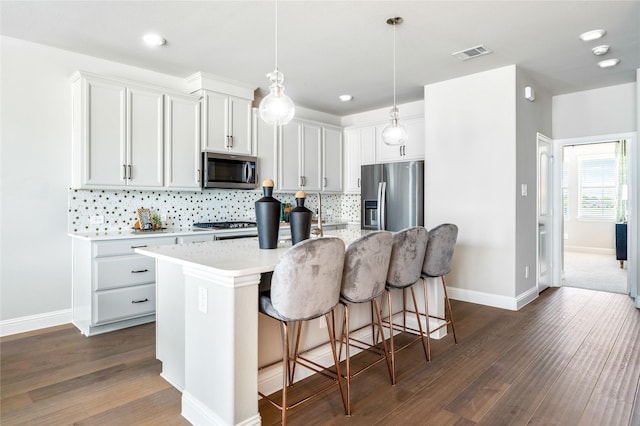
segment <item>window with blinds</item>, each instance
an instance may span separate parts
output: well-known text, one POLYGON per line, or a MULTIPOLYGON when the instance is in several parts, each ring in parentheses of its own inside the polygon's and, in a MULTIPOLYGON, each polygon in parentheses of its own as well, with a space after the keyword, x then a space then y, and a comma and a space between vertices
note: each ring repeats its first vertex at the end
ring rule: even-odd
POLYGON ((579 157, 579 218, 584 219, 608 219, 613 220, 615 217, 616 195, 616 163, 614 155, 603 155, 599 156, 579 157))

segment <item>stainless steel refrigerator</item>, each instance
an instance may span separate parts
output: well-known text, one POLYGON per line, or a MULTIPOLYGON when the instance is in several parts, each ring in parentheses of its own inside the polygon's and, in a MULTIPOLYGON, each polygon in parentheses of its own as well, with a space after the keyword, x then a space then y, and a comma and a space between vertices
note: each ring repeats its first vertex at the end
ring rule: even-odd
POLYGON ((365 165, 361 166, 361 229, 367 229, 397 231, 411 226, 424 225, 424 161, 410 161, 405 162, 365 165))

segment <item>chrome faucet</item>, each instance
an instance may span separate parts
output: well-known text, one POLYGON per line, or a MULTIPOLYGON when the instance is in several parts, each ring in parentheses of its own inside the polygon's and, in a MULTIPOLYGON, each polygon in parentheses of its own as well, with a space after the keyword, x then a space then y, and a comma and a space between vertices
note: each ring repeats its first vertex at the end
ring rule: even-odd
POLYGON ((312 233, 317 236, 322 237, 323 236, 322 217, 322 201, 321 194, 319 193, 317 194, 318 198, 317 221, 318 223, 317 228, 312 233))

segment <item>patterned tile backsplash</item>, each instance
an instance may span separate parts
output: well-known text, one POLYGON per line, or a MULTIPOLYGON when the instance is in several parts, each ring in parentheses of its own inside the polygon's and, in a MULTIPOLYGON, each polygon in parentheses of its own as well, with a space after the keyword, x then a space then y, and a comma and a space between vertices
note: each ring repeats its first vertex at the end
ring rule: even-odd
MULTIPOLYGON (((255 221, 255 201, 262 197, 262 191, 232 190, 208 190, 200 192, 182 191, 178 192, 164 191, 114 190, 83 190, 68 189, 68 232, 80 232, 125 231, 132 228, 136 220, 136 209, 142 207, 149 209, 154 213, 166 217, 162 224, 166 228, 190 228, 194 222, 209 222, 233 220, 255 221), (102 215, 104 219, 104 224, 90 224, 90 217, 102 215)), ((360 195, 322 194, 323 215, 327 221, 341 221, 360 223, 360 195)), ((317 208, 317 197, 315 193, 309 193, 305 206, 315 212, 317 208)), ((273 196, 282 202, 295 203, 294 194, 277 193, 273 196)))

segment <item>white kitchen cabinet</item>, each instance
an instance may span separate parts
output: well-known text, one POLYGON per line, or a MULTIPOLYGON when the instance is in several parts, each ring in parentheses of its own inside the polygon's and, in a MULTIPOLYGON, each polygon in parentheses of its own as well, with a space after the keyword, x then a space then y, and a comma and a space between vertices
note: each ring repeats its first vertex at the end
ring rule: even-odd
POLYGON ((202 151, 220 152, 249 155, 253 155, 253 148, 251 136, 251 100, 202 89, 199 93, 202 98, 202 151))
POLYGON ((175 237, 160 237, 134 238, 111 240, 92 240, 81 238, 72 238, 72 322, 84 335, 89 336, 154 321, 156 305, 155 298, 155 260, 134 253, 135 248, 149 246, 175 244, 175 237))
POLYGON ((277 126, 268 124, 260 118, 257 108, 253 108, 252 135, 257 150, 258 168, 258 182, 260 183, 266 179, 273 179, 276 185, 276 189, 280 187, 278 173, 278 130, 277 126))
POLYGON ((140 189, 153 189, 163 186, 163 95, 162 91, 83 73, 76 73, 72 84, 73 114, 72 137, 72 188, 101 188, 134 187, 140 189))
POLYGON ((301 141, 302 123, 296 120, 293 120, 286 125, 279 128, 278 152, 278 178, 276 184, 278 189, 282 191, 296 191, 300 189, 302 184, 301 173, 301 141))
POLYGON ((170 189, 199 190, 201 186, 201 162, 200 139, 200 103, 198 98, 191 96, 183 96, 171 94, 165 96, 165 152, 164 177, 165 187, 170 189))
POLYGON ((329 127, 325 126, 323 130, 324 131, 322 155, 322 192, 342 192, 343 188, 343 182, 342 175, 343 153, 342 132, 340 128, 329 127))
POLYGON ((339 128, 301 120, 292 120, 290 123, 280 128, 278 144, 278 179, 277 186, 280 191, 296 191, 301 189, 308 192, 342 192, 342 143, 341 132, 339 128))
POLYGON ((360 193, 361 189, 361 166, 368 164, 375 164, 375 144, 376 126, 370 126, 345 129, 345 159, 344 163, 345 175, 345 193, 360 193))
POLYGON ((401 122, 407 131, 408 137, 405 145, 395 146, 390 146, 385 144, 382 139, 382 132, 388 123, 382 124, 376 126, 376 161, 379 163, 399 161, 420 160, 424 159, 425 146, 424 127, 424 116, 417 116, 404 119, 401 118, 401 122))

